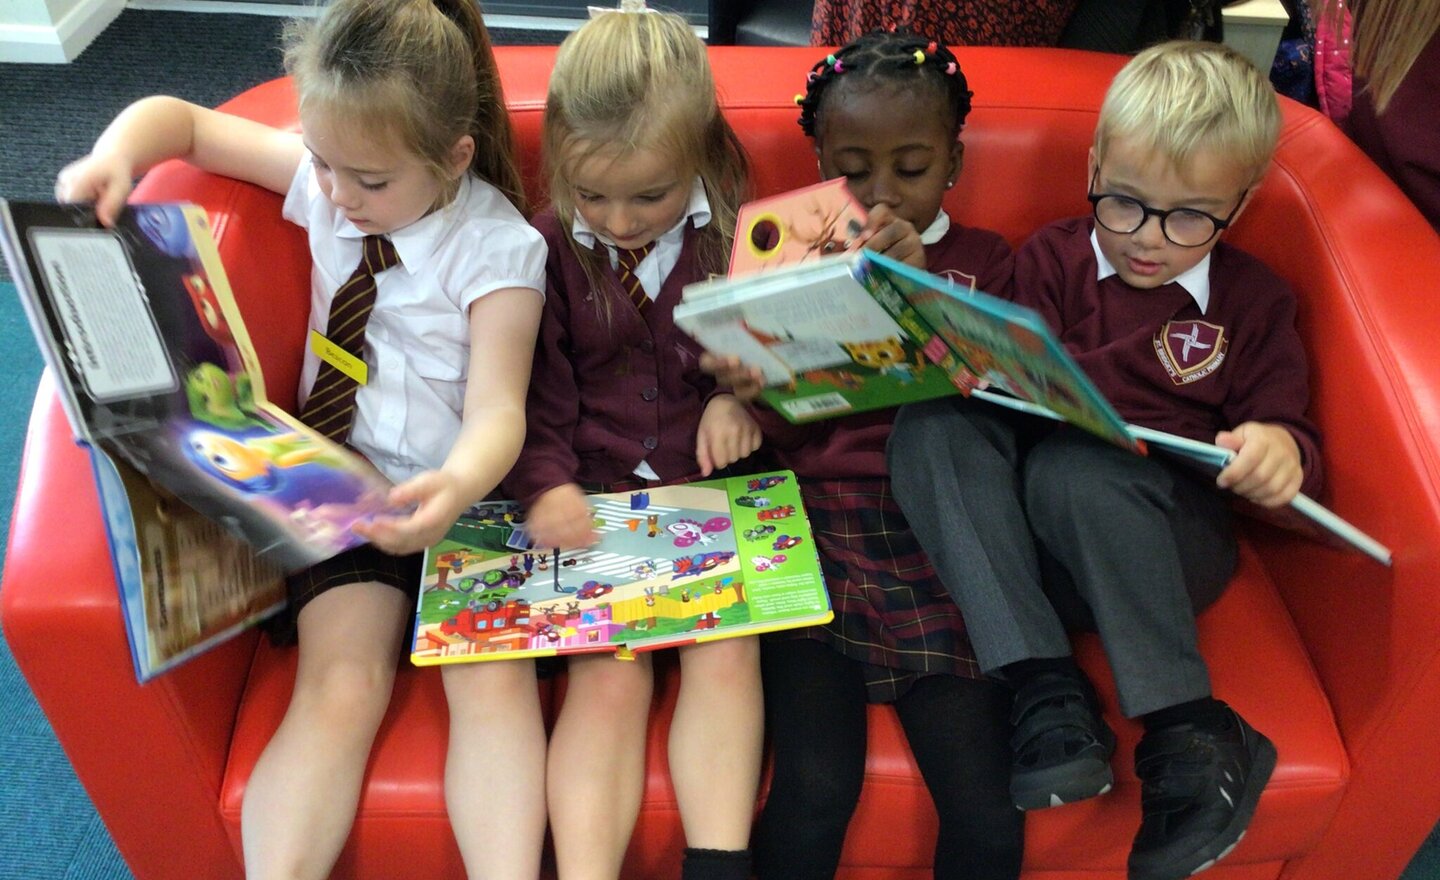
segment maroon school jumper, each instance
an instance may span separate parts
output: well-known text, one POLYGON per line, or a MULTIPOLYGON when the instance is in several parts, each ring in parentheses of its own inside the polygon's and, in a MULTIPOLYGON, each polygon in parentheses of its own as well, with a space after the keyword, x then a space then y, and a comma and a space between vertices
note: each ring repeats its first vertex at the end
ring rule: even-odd
POLYGON ((1440 98, 1440 31, 1436 31, 1393 95, 1383 114, 1376 114, 1372 95, 1363 81, 1356 78, 1351 112, 1345 123, 1346 132, 1398 185, 1412 200, 1436 230, 1440 233, 1440 98))
MULTIPOLYGON (((778 464, 797 473, 835 615, 828 625, 777 634, 777 638, 806 637, 816 639, 863 665, 869 701, 890 702, 903 695, 920 675, 941 673, 977 678, 981 675, 957 607, 937 577, 892 496, 884 452, 895 413, 894 407, 795 427, 767 408, 756 411, 778 464)), ((977 288, 1003 296, 1008 294, 1013 258, 1008 244, 996 233, 953 225, 939 242, 925 247, 927 265, 934 274, 974 276, 977 288)))
POLYGON ((520 458, 504 482, 504 493, 528 506, 544 491, 567 483, 612 484, 632 479, 635 468, 644 460, 665 483, 697 475, 695 453, 698 424, 705 405, 714 390, 714 380, 698 370, 698 346, 673 325, 672 314, 684 285, 702 279, 697 264, 695 228, 686 227, 681 253, 655 301, 642 314, 620 289, 618 277, 603 257, 605 289, 594 291, 552 208, 532 220, 548 244, 547 291, 526 406, 527 432, 520 458))
POLYGON ((1248 421, 1279 423, 1288 429, 1299 445, 1304 469, 1303 491, 1313 495, 1322 483, 1318 429, 1304 414, 1308 403, 1308 368, 1296 325, 1296 299, 1288 286, 1257 259, 1221 241, 1210 254, 1210 299, 1203 315, 1187 290, 1172 282, 1152 291, 1131 287, 1116 274, 1097 282, 1098 264, 1090 239, 1093 221, 1088 217, 1059 221, 1039 230, 1015 255, 1014 301, 1038 310, 1092 380, 1128 422, 1211 443, 1217 433, 1248 421))

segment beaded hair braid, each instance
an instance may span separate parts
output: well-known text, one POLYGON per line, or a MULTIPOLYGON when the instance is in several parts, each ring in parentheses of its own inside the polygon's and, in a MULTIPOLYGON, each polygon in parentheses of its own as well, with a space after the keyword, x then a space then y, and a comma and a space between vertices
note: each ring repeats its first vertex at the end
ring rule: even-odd
POLYGON ((928 38, 903 30, 892 31, 876 30, 863 35, 814 65, 808 76, 805 93, 796 95, 795 100, 801 111, 798 122, 807 136, 815 137, 818 117, 830 86, 842 77, 877 82, 924 83, 935 89, 953 113, 953 128, 957 137, 970 110, 972 94, 956 57, 947 47, 928 38))

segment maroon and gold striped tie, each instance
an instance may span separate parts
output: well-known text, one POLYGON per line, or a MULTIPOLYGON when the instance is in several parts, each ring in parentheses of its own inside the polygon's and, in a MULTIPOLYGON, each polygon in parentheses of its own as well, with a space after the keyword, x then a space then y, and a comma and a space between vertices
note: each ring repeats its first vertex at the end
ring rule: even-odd
POLYGON ((638 310, 643 311, 650 304, 650 299, 634 271, 653 248, 653 244, 634 249, 617 248, 617 273, 622 288, 627 294, 638 310))
MULTIPOLYGON (((326 334, 328 340, 356 358, 362 357, 365 327, 375 301, 377 288, 375 276, 400 262, 393 242, 382 235, 365 236, 361 261, 350 277, 336 292, 332 300, 326 334)), ((334 441, 344 444, 352 427, 355 399, 359 384, 334 365, 322 360, 315 382, 300 414, 301 420, 334 441)))

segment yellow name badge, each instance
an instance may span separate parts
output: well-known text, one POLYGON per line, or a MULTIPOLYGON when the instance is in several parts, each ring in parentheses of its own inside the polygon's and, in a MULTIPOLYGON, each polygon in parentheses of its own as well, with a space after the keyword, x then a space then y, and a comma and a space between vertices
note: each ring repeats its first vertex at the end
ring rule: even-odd
POLYGON ((311 351, 324 362, 331 365, 362 386, 368 383, 368 368, 363 360, 350 354, 316 330, 311 329, 309 335, 309 343, 311 351))

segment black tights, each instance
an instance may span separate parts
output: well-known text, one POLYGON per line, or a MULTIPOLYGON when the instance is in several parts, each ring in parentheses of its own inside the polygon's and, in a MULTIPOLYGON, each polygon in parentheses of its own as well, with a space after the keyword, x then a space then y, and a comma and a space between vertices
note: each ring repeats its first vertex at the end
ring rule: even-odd
MULTIPOLYGON (((861 665, 817 640, 791 639, 764 642, 762 652, 767 730, 772 742, 773 774, 767 802, 756 827, 753 845, 755 872, 763 880, 831 880, 836 872, 847 828, 858 801, 863 780, 866 745, 866 689, 861 665)), ((894 705, 940 819, 934 861, 935 880, 1013 880, 1019 876, 1023 847, 1023 815, 1011 802, 1008 785, 1010 775, 1009 724, 1010 692, 994 682, 937 675, 923 677, 894 705)))

